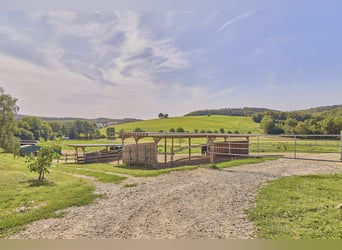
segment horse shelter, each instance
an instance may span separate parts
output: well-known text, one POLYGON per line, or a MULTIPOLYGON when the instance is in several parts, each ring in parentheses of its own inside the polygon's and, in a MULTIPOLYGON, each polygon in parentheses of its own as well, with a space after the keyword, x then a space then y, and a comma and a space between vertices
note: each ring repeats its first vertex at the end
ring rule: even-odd
POLYGON ((226 134, 210 133, 184 133, 130 132, 123 132, 119 134, 122 141, 123 149, 123 164, 132 165, 142 165, 146 167, 161 168, 178 166, 188 164, 212 163, 215 162, 244 157, 248 157, 249 153, 249 135, 226 134), (175 150, 175 140, 179 139, 187 141, 187 145, 180 148, 180 150, 175 150), (129 144, 125 145, 125 140, 129 138, 133 138, 136 144, 129 144), (138 143, 143 138, 147 138, 152 139, 153 142, 148 142, 138 143), (196 139, 204 139, 205 143, 198 144, 193 142, 196 139), (158 144, 162 144, 163 152, 158 153, 158 144), (200 148, 200 153, 193 153, 193 149, 200 148), (179 151, 186 152, 185 154, 178 154, 177 159, 175 156, 179 151), (221 141, 215 141, 219 139, 221 141))

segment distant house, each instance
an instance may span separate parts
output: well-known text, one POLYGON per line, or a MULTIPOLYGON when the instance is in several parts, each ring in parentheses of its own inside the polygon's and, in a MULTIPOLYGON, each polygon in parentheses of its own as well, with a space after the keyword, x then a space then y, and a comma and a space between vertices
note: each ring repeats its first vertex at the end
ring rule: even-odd
POLYGON ((104 124, 102 123, 96 123, 96 127, 99 129, 104 127, 104 124))

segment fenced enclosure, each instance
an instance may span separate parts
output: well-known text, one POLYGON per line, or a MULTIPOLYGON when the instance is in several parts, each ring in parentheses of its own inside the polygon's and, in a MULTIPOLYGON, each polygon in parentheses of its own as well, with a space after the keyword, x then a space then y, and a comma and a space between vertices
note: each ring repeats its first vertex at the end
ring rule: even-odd
POLYGON ((341 135, 276 135, 248 134, 198 133, 160 133, 148 132, 138 133, 131 132, 127 133, 122 133, 121 137, 123 141, 130 137, 134 139, 136 146, 141 144, 137 142, 141 139, 146 140, 153 139, 154 143, 152 143, 151 152, 155 149, 159 156, 153 155, 153 159, 147 164, 146 157, 142 150, 138 150, 140 156, 133 152, 135 146, 130 146, 130 151, 129 161, 125 160, 126 164, 133 163, 139 163, 139 165, 163 167, 206 163, 210 162, 213 163, 225 160, 236 159, 250 157, 259 157, 272 156, 299 159, 321 160, 332 161, 341 161, 342 157, 342 144, 341 135))
POLYGON ((113 144, 70 144, 67 146, 75 148, 75 154, 71 154, 68 159, 68 155, 64 156, 65 155, 62 155, 61 159, 65 159, 65 163, 66 162, 73 157, 74 157, 75 161, 75 163, 94 163, 109 162, 118 161, 122 159, 122 147, 121 145, 113 144), (101 148, 99 147, 105 148, 105 149, 93 151, 91 152, 86 152, 86 148, 101 148))
POLYGON ((337 135, 279 135, 275 136, 267 135, 250 135, 250 145, 249 156, 274 156, 298 159, 323 160, 332 161, 341 161, 342 157, 342 142, 341 135, 335 134, 337 135))
POLYGON ((328 161, 342 161, 342 143, 341 134, 331 135, 275 135, 253 134, 184 133, 127 132, 121 134, 122 144, 68 144, 75 149, 75 154, 66 155, 61 157, 60 161, 64 162, 87 163, 122 161, 123 164, 157 168, 172 167, 186 165, 213 163, 217 162, 250 157, 261 157, 272 156, 299 159, 304 159, 328 161), (103 150, 90 152, 86 152, 86 148, 96 148, 99 147, 106 147, 103 150), (130 141, 129 144, 124 144, 125 140, 130 141), (133 144, 130 140, 134 140, 133 144))

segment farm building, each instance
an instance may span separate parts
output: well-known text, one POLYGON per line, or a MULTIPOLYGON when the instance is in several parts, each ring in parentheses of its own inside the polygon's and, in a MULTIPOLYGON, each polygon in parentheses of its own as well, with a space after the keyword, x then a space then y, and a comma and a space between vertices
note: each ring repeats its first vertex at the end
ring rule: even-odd
POLYGON ((249 154, 249 135, 216 134, 212 133, 165 133, 143 132, 122 132, 120 135, 123 147, 123 163, 130 165, 140 165, 157 168, 188 164, 195 164, 209 162, 216 162, 236 158, 247 157, 249 154), (182 149, 187 150, 187 154, 181 158, 175 159, 175 153, 176 153, 174 145, 176 139, 188 140, 188 146, 182 149), (158 159, 158 144, 162 141, 164 141, 164 156, 162 160, 158 159), (192 143, 192 139, 197 138, 206 138, 206 144, 202 145, 197 145, 192 143), (202 155, 196 155, 192 153, 192 149, 196 147, 201 147, 202 155), (153 138, 153 143, 138 143, 141 138, 153 138), (133 138, 136 144, 126 145, 124 144, 126 139, 133 138), (214 141, 218 139, 224 140, 219 142, 214 141), (171 145, 167 145, 169 141, 171 141, 171 145), (170 152, 168 154, 168 147, 170 152))
POLYGON ((122 163, 126 165, 135 165, 150 168, 158 168, 171 167, 189 164, 197 164, 223 161, 231 159, 240 158, 249 156, 249 135, 222 134, 206 133, 171 133, 139 132, 123 132, 119 134, 122 144, 69 144, 68 146, 73 147, 75 151, 74 158, 76 163, 86 163, 109 162, 122 160, 122 163), (175 143, 179 138, 183 141, 187 141, 186 146, 176 150, 175 143), (194 139, 205 139, 205 143, 200 144, 194 143, 194 139), (131 144, 125 144, 125 140, 133 138, 135 143, 131 144), (90 152, 86 152, 88 147, 95 148, 101 149, 90 152), (139 141, 143 138, 148 138, 153 142, 139 141), (198 153, 193 152, 195 148, 199 148, 198 153), (180 150, 182 153, 178 154, 180 150))

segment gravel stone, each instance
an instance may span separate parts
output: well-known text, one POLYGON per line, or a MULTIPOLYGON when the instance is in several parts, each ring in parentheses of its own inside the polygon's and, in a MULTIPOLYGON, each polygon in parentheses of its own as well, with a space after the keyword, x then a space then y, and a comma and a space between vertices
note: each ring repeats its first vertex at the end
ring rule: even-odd
POLYGON ((145 178, 130 177, 119 185, 94 182, 96 193, 105 194, 105 198, 100 198, 90 205, 79 207, 72 207, 64 210, 65 214, 64 218, 56 218, 46 219, 31 223, 25 230, 7 238, 14 239, 252 239, 257 237, 253 223, 248 218, 246 210, 255 205, 255 198, 259 187, 267 182, 284 176, 314 174, 329 174, 342 172, 342 163, 304 160, 284 159, 279 159, 275 161, 268 161, 264 163, 246 165, 224 169, 201 168, 189 171, 177 171, 155 177, 145 178), (128 183, 137 183, 134 187, 123 187, 128 183))

